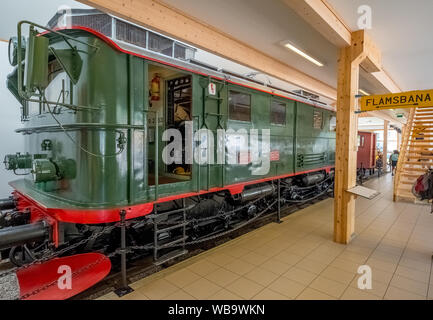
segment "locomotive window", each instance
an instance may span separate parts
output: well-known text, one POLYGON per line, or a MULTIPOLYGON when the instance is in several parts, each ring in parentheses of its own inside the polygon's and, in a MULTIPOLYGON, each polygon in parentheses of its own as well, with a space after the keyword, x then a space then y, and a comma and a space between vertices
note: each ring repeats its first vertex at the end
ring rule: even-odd
POLYGON ((316 129, 322 129, 323 127, 323 115, 322 111, 316 110, 314 110, 313 113, 313 128, 316 129))
POLYGON ((232 120, 251 121, 251 95, 230 90, 229 99, 229 118, 232 120))
POLYGON ((148 35, 149 37, 149 49, 156 52, 169 56, 173 56, 173 40, 168 39, 151 32, 150 31, 148 35))
POLYGON ((275 100, 272 100, 271 105, 270 116, 270 120, 271 124, 284 125, 286 124, 286 104, 275 100))

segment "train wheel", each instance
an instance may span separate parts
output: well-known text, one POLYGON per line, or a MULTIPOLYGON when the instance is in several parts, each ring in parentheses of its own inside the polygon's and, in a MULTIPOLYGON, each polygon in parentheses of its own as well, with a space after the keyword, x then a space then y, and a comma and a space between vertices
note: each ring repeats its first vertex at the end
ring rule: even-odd
POLYGON ((32 252, 27 246, 28 245, 24 245, 20 246, 16 246, 10 249, 9 256, 10 262, 19 267, 29 263, 33 262, 36 258, 32 252))

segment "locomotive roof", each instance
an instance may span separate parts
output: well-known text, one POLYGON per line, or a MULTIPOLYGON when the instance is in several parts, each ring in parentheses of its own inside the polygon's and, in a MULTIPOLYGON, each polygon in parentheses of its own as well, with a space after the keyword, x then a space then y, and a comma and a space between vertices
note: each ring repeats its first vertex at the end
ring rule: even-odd
POLYGON ((225 69, 219 69, 213 66, 194 59, 190 59, 186 61, 166 56, 114 38, 111 38, 89 27, 77 26, 73 26, 69 28, 61 28, 64 30, 83 30, 91 33, 100 38, 118 50, 128 54, 134 55, 186 71, 211 77, 217 80, 225 81, 232 84, 239 85, 277 96, 297 101, 334 112, 335 108, 325 103, 278 87, 266 84, 225 69))

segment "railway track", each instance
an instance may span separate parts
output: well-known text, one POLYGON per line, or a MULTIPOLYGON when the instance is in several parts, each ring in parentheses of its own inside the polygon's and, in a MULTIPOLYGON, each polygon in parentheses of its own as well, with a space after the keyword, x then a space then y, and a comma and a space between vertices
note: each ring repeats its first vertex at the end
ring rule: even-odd
MULTIPOLYGON (((220 245, 238 237, 267 224, 276 221, 278 212, 274 211, 259 218, 253 222, 229 234, 216 239, 205 242, 200 244, 188 246, 188 253, 182 256, 172 260, 162 265, 154 265, 151 256, 128 261, 127 272, 128 283, 132 283, 165 269, 173 265, 197 255, 205 251, 220 245)), ((120 269, 120 259, 116 258, 113 262, 112 272, 105 279, 94 286, 72 298, 72 300, 92 300, 109 293, 120 287, 122 279, 120 269)), ((307 203, 289 205, 281 209, 281 218, 285 217, 297 211, 305 208, 330 197, 327 193, 307 203)))

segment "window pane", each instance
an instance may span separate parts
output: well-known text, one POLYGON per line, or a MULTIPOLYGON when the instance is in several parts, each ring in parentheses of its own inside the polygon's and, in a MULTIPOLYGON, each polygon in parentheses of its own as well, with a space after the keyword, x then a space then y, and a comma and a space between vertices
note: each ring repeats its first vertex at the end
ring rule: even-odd
POLYGON ((173 40, 171 40, 153 33, 149 31, 149 49, 156 52, 169 56, 173 56, 173 40))
POLYGON ((138 27, 129 24, 119 20, 116 20, 116 38, 122 41, 130 43, 141 47, 146 48, 146 31, 138 27))
POLYGON ((323 123, 323 115, 322 111, 316 110, 314 110, 313 115, 313 128, 316 129, 322 129, 323 123))
POLYGON ((251 121, 251 97, 249 94, 239 93, 241 92, 230 91, 229 100, 229 115, 230 119, 234 120, 247 121, 251 121))
POLYGON ((272 99, 271 106, 271 110, 270 114, 271 118, 270 120, 272 124, 286 125, 286 106, 284 103, 273 100, 272 99))

